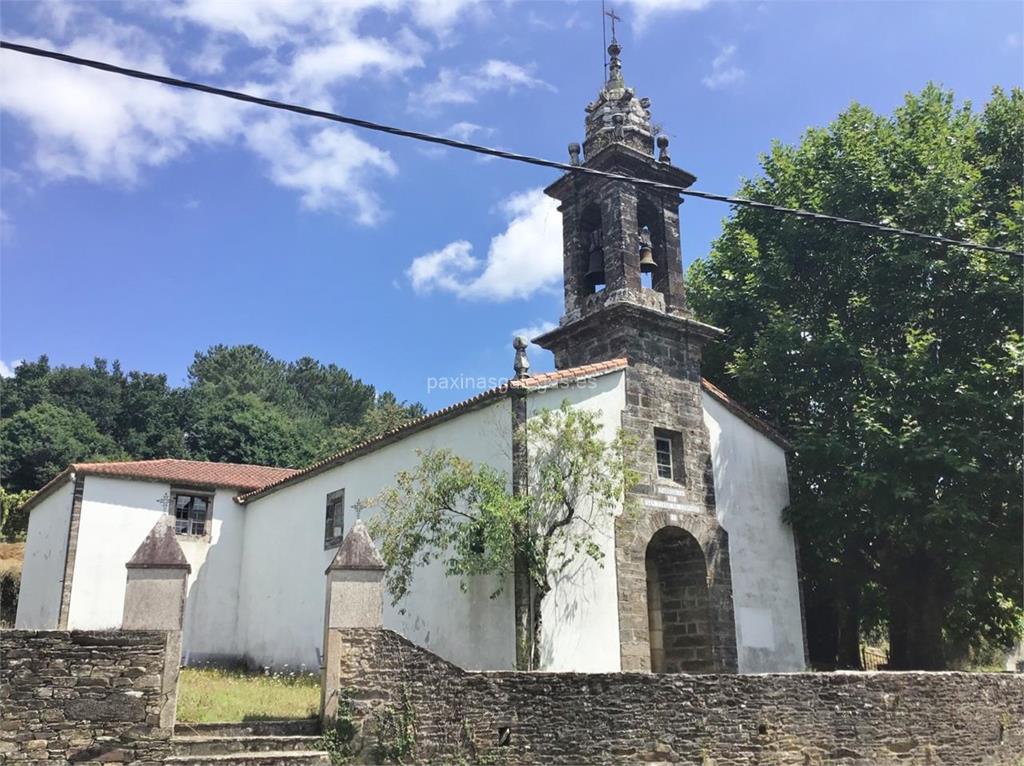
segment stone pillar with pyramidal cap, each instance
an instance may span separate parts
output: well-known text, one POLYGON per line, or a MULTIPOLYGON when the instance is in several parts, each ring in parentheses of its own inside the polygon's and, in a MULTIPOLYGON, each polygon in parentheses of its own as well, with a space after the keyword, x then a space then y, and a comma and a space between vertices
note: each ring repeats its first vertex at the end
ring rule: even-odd
POLYGON ((122 625, 123 630, 166 631, 164 668, 161 684, 164 702, 160 714, 160 727, 169 730, 173 728, 176 712, 176 692, 180 666, 182 642, 182 627, 188 577, 192 569, 179 544, 175 533, 173 516, 164 514, 157 522, 126 565, 127 576, 122 625))
POLYGON ((126 565, 127 577, 122 628, 128 630, 165 630, 180 631, 182 626, 187 580, 191 568, 178 542, 172 517, 164 514, 157 522, 126 565))
POLYGON ((342 640, 340 629, 351 628, 378 628, 382 627, 384 563, 363 522, 357 518, 325 572, 327 579, 324 630, 323 680, 322 687, 321 716, 324 722, 333 720, 337 713, 342 640))

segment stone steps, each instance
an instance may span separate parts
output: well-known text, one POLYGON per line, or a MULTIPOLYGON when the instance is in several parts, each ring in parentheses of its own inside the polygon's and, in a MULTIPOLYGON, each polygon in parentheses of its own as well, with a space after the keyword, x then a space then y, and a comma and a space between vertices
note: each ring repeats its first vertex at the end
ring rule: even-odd
POLYGON ((271 735, 243 736, 185 736, 175 735, 171 741, 172 755, 212 755, 241 752, 290 751, 318 751, 319 736, 275 736, 271 735))
POLYGON ((290 751, 242 752, 226 753, 211 755, 183 755, 171 756, 164 759, 164 764, 179 764, 183 766, 261 766, 271 764, 279 764, 283 766, 330 766, 330 759, 328 753, 321 751, 311 751, 293 750, 290 751))
POLYGON ((318 736, 320 732, 320 721, 314 717, 306 719, 255 720, 233 723, 176 723, 174 731, 175 736, 238 737, 259 736, 318 736))
POLYGON ((266 764, 280 764, 284 766, 330 766, 330 756, 319 747, 319 721, 315 719, 281 720, 249 721, 242 723, 177 724, 171 742, 171 756, 165 759, 165 764, 180 764, 184 766, 260 766, 266 764))

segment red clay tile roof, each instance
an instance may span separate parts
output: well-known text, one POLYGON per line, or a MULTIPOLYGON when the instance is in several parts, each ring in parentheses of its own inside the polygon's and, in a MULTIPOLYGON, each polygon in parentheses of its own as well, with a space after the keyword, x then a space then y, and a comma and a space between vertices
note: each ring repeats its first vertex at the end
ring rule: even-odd
MULTIPOLYGON (((470 398, 419 418, 301 469, 281 468, 265 466, 171 459, 121 462, 73 464, 47 484, 28 501, 28 507, 35 505, 73 473, 175 483, 184 485, 222 487, 242 490, 236 500, 243 503, 382 447, 430 425, 507 395, 512 390, 536 390, 563 385, 623 369, 629 365, 625 357, 509 381, 470 398)), ((744 408, 708 381, 701 378, 702 388, 749 425, 765 435, 784 449, 790 449, 791 445, 776 429, 744 408)))
POLYGON ((624 358, 610 360, 536 375, 520 379, 513 379, 508 382, 508 387, 515 389, 521 388, 534 389, 548 387, 567 382, 573 382, 624 368, 628 365, 628 360, 624 358))
POLYGON ((297 469, 244 464, 223 463, 174 459, 159 459, 140 461, 93 463, 78 463, 71 466, 73 471, 89 475, 106 476, 184 484, 188 485, 230 488, 249 491, 283 479, 298 473, 297 469))
POLYGON ((258 489, 241 494, 236 499, 242 503, 270 493, 290 484, 334 467, 362 455, 366 454, 435 423, 507 395, 512 390, 524 389, 535 390, 563 385, 623 369, 629 364, 625 358, 621 358, 537 375, 521 379, 512 379, 503 384, 480 393, 475 396, 419 418, 313 464, 290 476, 282 478, 258 489))
POLYGON ((23 510, 28 510, 40 502, 75 474, 103 476, 136 480, 166 482, 179 485, 226 488, 251 491, 298 473, 297 469, 254 465, 185 460, 168 458, 155 460, 72 464, 46 484, 27 501, 23 510))

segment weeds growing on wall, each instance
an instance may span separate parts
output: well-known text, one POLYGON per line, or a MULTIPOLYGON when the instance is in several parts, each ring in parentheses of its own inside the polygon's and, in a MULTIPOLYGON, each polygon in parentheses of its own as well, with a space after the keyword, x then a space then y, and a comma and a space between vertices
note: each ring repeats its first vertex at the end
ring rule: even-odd
POLYGON ((319 742, 320 748, 328 752, 332 766, 339 766, 350 763, 358 749, 353 745, 358 728, 354 716, 354 707, 349 689, 341 689, 338 694, 337 711, 333 720, 325 723, 319 742))
POLYGON ((379 761, 401 763, 415 754, 416 743, 415 734, 415 716, 409 697, 407 688, 402 686, 400 705, 383 705, 374 710, 377 735, 376 755, 379 761))

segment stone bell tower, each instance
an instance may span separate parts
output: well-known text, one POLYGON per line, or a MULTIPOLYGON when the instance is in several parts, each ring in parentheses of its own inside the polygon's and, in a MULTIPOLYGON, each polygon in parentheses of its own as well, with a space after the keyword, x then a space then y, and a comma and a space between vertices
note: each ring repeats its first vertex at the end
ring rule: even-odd
MULTIPOLYGON (((615 531, 621 665, 622 671, 727 672, 736 670, 736 645, 727 536, 716 517, 709 437, 703 418, 701 375, 702 347, 723 331, 694 320, 687 306, 680 248, 678 192, 570 171, 546 188, 546 193, 559 201, 563 218, 564 312, 558 328, 534 340, 553 352, 558 369, 623 357, 629 359, 622 427, 636 438, 641 482, 632 493, 635 509, 618 517, 615 531)), ((638 98, 623 80, 619 44, 613 35, 607 81, 595 100, 586 107, 585 142, 568 147, 572 164, 688 188, 696 178, 670 162, 667 137, 654 135, 647 98, 638 98)))

